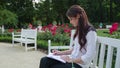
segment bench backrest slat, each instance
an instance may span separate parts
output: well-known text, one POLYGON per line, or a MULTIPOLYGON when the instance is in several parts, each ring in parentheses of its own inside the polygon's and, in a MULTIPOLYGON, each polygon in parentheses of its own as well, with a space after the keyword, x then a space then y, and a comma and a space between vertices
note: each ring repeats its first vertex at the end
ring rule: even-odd
POLYGON ((120 47, 120 40, 118 39, 111 38, 105 37, 99 37, 98 35, 98 41, 101 43, 108 44, 106 45, 112 46, 118 48, 116 47, 120 47))
POLYGON ((96 45, 96 55, 93 61, 92 60, 93 64, 91 67, 94 68, 97 66, 98 58, 100 45, 98 42, 96 45))
MULTIPOLYGON (((105 37, 99 37, 98 35, 98 43, 102 45, 99 46, 102 48, 99 48, 99 52, 100 51, 96 58, 99 58, 98 64, 97 62, 95 62, 94 61, 93 65, 96 65, 96 63, 97 63, 97 66, 99 68, 112 68, 112 67, 116 68, 120 68, 120 40, 118 39, 111 38, 105 37), (116 61, 115 59, 116 57, 116 61), (115 67, 114 65, 115 63, 115 67)), ((96 59, 92 60, 95 61, 95 60, 96 59)))
POLYGON ((115 68, 120 68, 120 47, 117 48, 117 52, 116 59, 115 68))
POLYGON ((105 48, 106 48, 105 44, 101 44, 100 54, 99 61, 99 68, 103 68, 104 61, 105 53, 105 48))
POLYGON ((107 55, 106 68, 111 68, 112 64, 111 66, 112 62, 113 52, 113 47, 112 46, 108 46, 107 55))
POLYGON ((37 29, 22 29, 21 33, 21 37, 26 37, 27 36, 29 38, 36 38, 37 34, 37 29))

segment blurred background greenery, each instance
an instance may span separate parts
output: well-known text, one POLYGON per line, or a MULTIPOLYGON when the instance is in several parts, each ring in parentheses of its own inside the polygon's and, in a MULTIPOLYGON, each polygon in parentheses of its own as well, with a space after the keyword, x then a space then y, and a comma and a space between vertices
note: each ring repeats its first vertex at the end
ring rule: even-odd
POLYGON ((27 28, 27 25, 30 23, 36 27, 40 24, 43 25, 41 26, 47 25, 56 21, 56 24, 70 23, 65 15, 65 14, 68 8, 72 5, 77 4, 83 7, 86 11, 89 19, 92 24, 97 28, 98 28, 100 22, 104 23, 103 24, 103 25, 110 24, 117 21, 118 22, 120 22, 120 0, 39 0, 39 2, 35 2, 34 0, 0 0, 0 25, 4 25, 5 28, 27 28))

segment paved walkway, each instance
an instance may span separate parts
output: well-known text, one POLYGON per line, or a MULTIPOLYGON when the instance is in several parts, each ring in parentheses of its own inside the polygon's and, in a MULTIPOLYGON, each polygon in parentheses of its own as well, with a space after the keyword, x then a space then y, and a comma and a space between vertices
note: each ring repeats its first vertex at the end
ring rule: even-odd
POLYGON ((26 52, 25 51, 24 47, 18 45, 14 47, 12 47, 12 44, 8 43, 1 43, 0 41, 0 68, 39 68, 39 64, 40 58, 46 55, 46 54, 43 53, 39 51, 35 51, 33 50, 26 52))

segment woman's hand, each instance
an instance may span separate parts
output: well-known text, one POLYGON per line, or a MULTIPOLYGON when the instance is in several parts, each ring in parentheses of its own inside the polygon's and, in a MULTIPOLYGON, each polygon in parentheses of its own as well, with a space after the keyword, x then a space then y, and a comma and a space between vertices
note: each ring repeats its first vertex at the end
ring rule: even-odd
POLYGON ((55 55, 61 55, 61 51, 55 50, 56 49, 52 50, 52 53, 55 55))
POLYGON ((69 56, 65 55, 62 55, 61 58, 62 59, 69 63, 73 62, 72 61, 72 60, 69 56))

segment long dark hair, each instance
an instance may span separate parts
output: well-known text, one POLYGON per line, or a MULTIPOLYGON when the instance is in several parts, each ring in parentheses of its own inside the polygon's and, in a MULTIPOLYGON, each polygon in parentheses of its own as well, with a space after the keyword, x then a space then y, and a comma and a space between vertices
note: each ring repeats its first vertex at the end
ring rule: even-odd
POLYGON ((76 26, 76 31, 73 39, 75 39, 75 38, 78 34, 78 41, 81 47, 80 49, 80 51, 83 47, 86 51, 85 47, 86 41, 87 43, 86 37, 86 33, 87 35, 88 30, 91 25, 88 20, 88 18, 84 9, 78 5, 74 5, 69 8, 71 9, 68 9, 67 13, 66 11, 66 16, 69 17, 77 17, 78 13, 80 16, 79 21, 77 27, 76 26))

